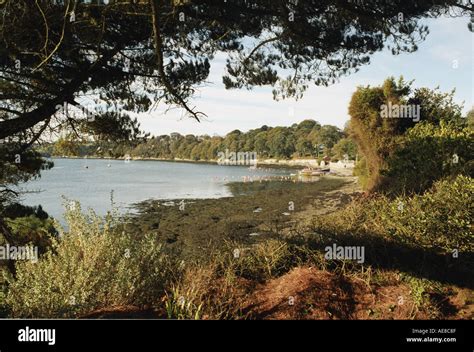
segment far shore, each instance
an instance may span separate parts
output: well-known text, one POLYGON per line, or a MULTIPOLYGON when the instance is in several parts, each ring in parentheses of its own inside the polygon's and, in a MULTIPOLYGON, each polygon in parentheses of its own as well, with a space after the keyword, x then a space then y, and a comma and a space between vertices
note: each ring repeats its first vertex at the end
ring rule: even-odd
MULTIPOLYGON (((318 159, 288 159, 290 160, 282 159, 276 159, 271 159, 257 160, 256 166, 262 166, 274 168, 302 169, 306 167, 318 167, 318 159)), ((218 165, 218 160, 198 160, 174 158, 175 159, 158 158, 154 158, 132 157, 130 161, 150 161, 173 162, 186 163, 207 164, 218 165)), ((104 160, 125 160, 125 157, 121 157, 115 158, 99 156, 49 156, 50 158, 57 159, 81 159, 104 160)), ((335 169, 343 169, 352 170, 354 165, 354 161, 349 161, 348 163, 336 162, 331 162, 329 166, 335 169)), ((250 166, 248 165, 225 165, 228 166, 250 166)))
MULTIPOLYGON (((201 160, 181 159, 177 158, 173 159, 159 158, 149 158, 136 157, 129 159, 132 161, 151 161, 170 162, 187 163, 202 164, 206 164, 217 165, 219 161, 215 160, 201 160)), ((287 163, 284 163, 284 159, 279 162, 267 162, 267 160, 257 161, 257 165, 263 165, 268 167, 277 168, 288 168, 301 169, 305 167, 305 165, 295 165, 287 163)), ((49 156, 50 158, 55 159, 80 159, 103 160, 125 160, 125 158, 123 157, 114 158, 110 157, 94 156, 49 156)), ((234 165, 237 166, 250 166, 248 165, 234 165)), ((225 165, 228 166, 235 166, 233 165, 225 165)))

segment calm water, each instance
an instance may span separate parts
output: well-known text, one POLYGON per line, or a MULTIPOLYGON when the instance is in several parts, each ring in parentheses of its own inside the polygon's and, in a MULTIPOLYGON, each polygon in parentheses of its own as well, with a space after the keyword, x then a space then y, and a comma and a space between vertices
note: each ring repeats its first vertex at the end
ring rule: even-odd
POLYGON ((71 159, 54 159, 55 166, 52 170, 43 171, 41 178, 23 185, 24 190, 40 192, 24 194, 23 199, 24 204, 31 205, 41 204, 50 215, 61 220, 64 211, 63 196, 70 200, 78 200, 84 209, 91 208, 102 215, 111 209, 111 192, 113 192, 114 203, 122 212, 135 203, 149 199, 178 199, 201 198, 218 198, 232 195, 226 184, 235 181, 242 181, 245 176, 254 178, 272 176, 288 175, 291 171, 280 169, 261 169, 251 170, 247 167, 241 166, 222 166, 210 164, 185 163, 154 161, 131 161, 127 163, 123 161, 113 160, 71 159))

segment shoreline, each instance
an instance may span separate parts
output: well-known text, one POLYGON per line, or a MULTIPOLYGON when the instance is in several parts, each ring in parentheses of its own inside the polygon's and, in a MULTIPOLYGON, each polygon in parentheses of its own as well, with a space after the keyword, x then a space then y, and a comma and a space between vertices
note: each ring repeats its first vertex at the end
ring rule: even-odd
POLYGON ((325 176, 312 183, 286 181, 276 182, 236 182, 228 184, 233 196, 211 199, 189 199, 181 203, 177 200, 147 200, 133 205, 134 211, 126 215, 123 222, 124 230, 134 233, 153 233, 160 242, 164 243, 167 249, 174 253, 178 253, 183 260, 197 259, 208 256, 214 249, 219 248, 226 243, 239 243, 246 246, 273 238, 285 238, 286 234, 310 222, 313 215, 323 215, 312 213, 312 209, 324 206, 325 212, 332 212, 343 206, 356 194, 360 191, 359 186, 354 182, 356 178, 325 176))
MULTIPOLYGON (((203 164, 218 165, 218 160, 197 160, 174 158, 176 159, 156 158, 151 158, 135 157, 130 159, 132 161, 150 161, 171 162, 184 163, 199 164, 203 164)), ((291 163, 292 160, 278 160, 275 162, 269 162, 266 160, 275 160, 273 159, 266 159, 262 161, 257 161, 257 166, 262 165, 274 168, 280 168, 301 169, 305 167, 304 165, 296 165, 291 163)), ((79 159, 102 160, 109 160, 122 161, 126 159, 125 157, 113 158, 109 157, 93 156, 87 156, 83 157, 77 156, 43 156, 52 159, 72 159, 74 160, 79 159)), ((222 165, 225 166, 252 166, 250 165, 222 165)))
MULTIPOLYGON (((264 159, 256 162, 256 168, 264 166, 270 168, 281 168, 299 170, 309 167, 319 167, 318 163, 316 159, 292 159, 288 160, 282 159, 264 159)), ((148 161, 171 162, 182 163, 199 164, 218 165, 218 160, 197 160, 174 158, 175 159, 155 158, 148 158, 136 157, 129 160, 134 161, 148 161)), ((52 159, 80 159, 103 160, 113 160, 118 161, 125 160, 125 157, 116 158, 96 156, 87 156, 83 157, 75 156, 43 156, 52 159)), ((350 161, 349 163, 337 162, 330 162, 328 166, 332 169, 338 170, 339 174, 342 170, 347 171, 352 171, 354 167, 354 161, 350 161)), ((246 167, 252 165, 221 165, 224 166, 240 166, 246 167)), ((345 171, 345 176, 353 176, 346 173, 345 171)))

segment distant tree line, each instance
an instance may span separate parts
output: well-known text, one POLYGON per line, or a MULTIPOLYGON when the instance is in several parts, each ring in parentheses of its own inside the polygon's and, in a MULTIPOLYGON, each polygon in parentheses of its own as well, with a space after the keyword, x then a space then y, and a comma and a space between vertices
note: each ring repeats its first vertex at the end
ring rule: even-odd
POLYGON ((354 142, 346 136, 345 132, 337 127, 329 125, 322 125, 312 119, 308 119, 288 127, 270 127, 265 125, 259 128, 244 132, 234 130, 223 137, 206 135, 196 136, 191 134, 183 135, 176 133, 152 137, 146 136, 137 141, 131 143, 127 141, 98 140, 93 142, 82 142, 75 139, 72 134, 60 139, 47 150, 43 148, 43 152, 47 151, 54 156, 84 156, 123 157, 127 154, 136 158, 185 159, 190 160, 216 160, 219 152, 256 152, 259 159, 264 158, 288 159, 295 158, 321 158, 328 155, 334 159, 355 158, 357 150, 354 142))

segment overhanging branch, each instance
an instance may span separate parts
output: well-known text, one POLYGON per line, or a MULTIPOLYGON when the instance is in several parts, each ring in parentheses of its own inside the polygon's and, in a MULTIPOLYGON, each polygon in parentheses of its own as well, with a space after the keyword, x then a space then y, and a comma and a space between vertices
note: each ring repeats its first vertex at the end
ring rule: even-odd
POLYGON ((178 105, 185 109, 189 114, 199 122, 200 120, 199 115, 207 117, 207 115, 201 112, 197 112, 190 108, 185 100, 179 95, 174 88, 167 79, 166 74, 164 67, 163 50, 163 45, 161 31, 159 23, 159 14, 162 7, 162 0, 149 0, 152 8, 152 18, 154 38, 155 50, 157 58, 158 71, 160 76, 159 78, 161 82, 172 96, 178 105))

